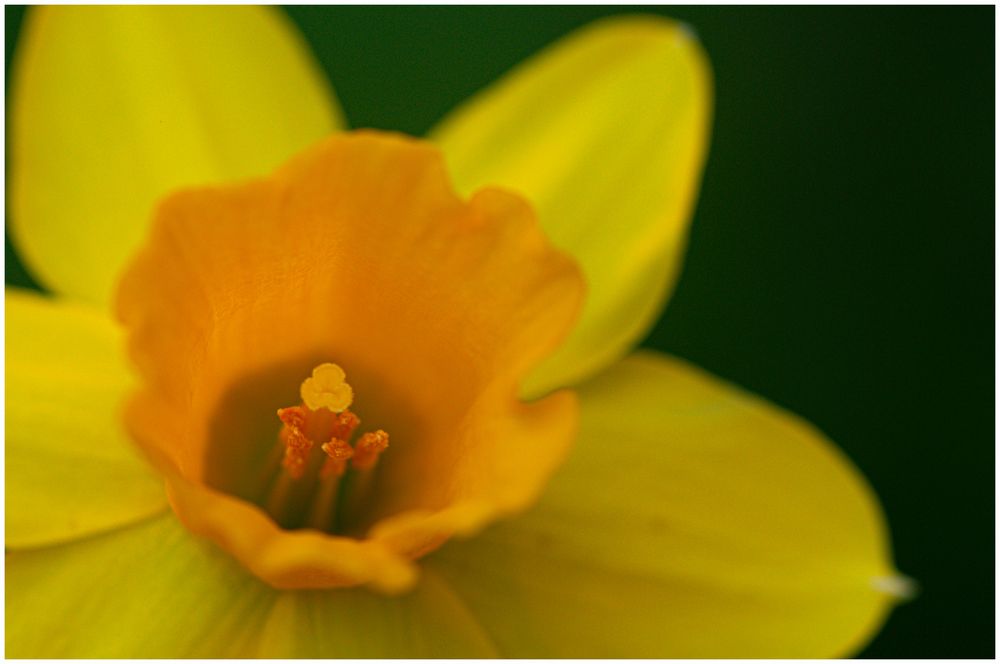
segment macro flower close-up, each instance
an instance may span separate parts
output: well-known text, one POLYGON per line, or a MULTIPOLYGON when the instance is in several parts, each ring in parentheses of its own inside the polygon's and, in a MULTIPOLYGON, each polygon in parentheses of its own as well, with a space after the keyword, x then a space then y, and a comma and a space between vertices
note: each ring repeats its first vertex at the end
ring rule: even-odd
POLYGON ((294 23, 277 7, 53 7, 28 8, 10 69, 7 197, 10 240, 39 289, 6 288, 6 655, 13 657, 840 657, 858 653, 918 586, 894 564, 889 525, 875 489, 836 444, 805 419, 686 360, 639 345, 656 323, 679 279, 709 148, 715 95, 711 56, 691 25, 654 15, 622 15, 592 21, 542 49, 454 108, 422 136, 350 123, 333 86, 294 23))

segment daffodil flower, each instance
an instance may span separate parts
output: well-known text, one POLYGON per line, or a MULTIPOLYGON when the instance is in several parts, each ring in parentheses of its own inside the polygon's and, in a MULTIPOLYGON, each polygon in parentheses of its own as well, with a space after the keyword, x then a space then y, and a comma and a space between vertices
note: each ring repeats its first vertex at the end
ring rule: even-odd
POLYGON ((426 141, 380 132, 345 132, 332 94, 298 38, 276 12, 267 8, 50 7, 30 11, 13 73, 12 235, 28 265, 54 296, 7 291, 6 647, 8 656, 409 656, 792 656, 839 656, 862 647, 907 585, 891 564, 883 518, 873 493, 845 458, 809 424, 678 359, 630 349, 654 319, 676 278, 707 141, 711 83, 706 58, 690 32, 670 21, 641 17, 600 21, 548 49, 447 117, 426 141))

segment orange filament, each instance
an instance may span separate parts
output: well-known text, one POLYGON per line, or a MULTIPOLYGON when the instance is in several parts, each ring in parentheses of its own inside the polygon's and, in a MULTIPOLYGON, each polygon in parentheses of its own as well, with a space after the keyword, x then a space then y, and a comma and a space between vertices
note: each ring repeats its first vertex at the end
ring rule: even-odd
POLYGON ((368 432, 362 435, 355 447, 352 462, 352 467, 356 470, 368 470, 374 467, 380 454, 388 447, 389 436, 385 431, 380 429, 374 432, 368 432))

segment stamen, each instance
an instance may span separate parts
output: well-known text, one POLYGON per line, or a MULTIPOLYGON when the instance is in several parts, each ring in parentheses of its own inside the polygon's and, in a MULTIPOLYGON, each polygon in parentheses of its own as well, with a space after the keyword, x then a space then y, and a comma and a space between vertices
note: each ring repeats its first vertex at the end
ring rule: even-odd
POLYGON ((363 434, 354 447, 354 455, 351 460, 352 472, 346 489, 342 497, 343 505, 342 509, 343 519, 340 525, 347 533, 358 526, 357 514, 359 509, 371 500, 375 491, 374 481, 375 477, 374 469, 380 456, 388 447, 389 436, 383 429, 363 434))
POLYGON ((304 473, 310 451, 313 445, 312 441, 303 433, 302 429, 305 425, 306 419, 303 409, 299 407, 279 409, 278 416, 284 424, 280 436, 285 446, 285 452, 282 465, 293 479, 300 479, 304 473))
POLYGON ((300 387, 301 405, 278 409, 277 414, 283 425, 279 435, 280 444, 284 446, 282 465, 285 471, 272 483, 267 504, 268 511, 283 527, 294 528, 303 523, 319 530, 336 530, 340 514, 348 507, 345 503, 339 511, 340 494, 347 492, 348 502, 354 505, 371 493, 374 468, 380 455, 388 448, 389 434, 382 429, 362 434, 353 447, 350 443, 361 421, 349 408, 353 400, 353 390, 346 380, 346 373, 336 364, 326 363, 317 366, 300 387), (350 470, 347 484, 342 487, 341 478, 350 470))
POLYGON ((363 435, 356 444, 352 461, 352 467, 357 470, 368 470, 374 467, 380 455, 388 446, 389 436, 384 430, 378 430, 374 432, 368 432, 363 435))

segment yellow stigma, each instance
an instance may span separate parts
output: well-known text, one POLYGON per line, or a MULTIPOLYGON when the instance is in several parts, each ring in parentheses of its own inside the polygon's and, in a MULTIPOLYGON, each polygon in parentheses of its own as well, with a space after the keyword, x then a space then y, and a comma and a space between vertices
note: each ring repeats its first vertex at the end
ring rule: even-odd
POLYGON ((326 408, 335 413, 343 412, 350 406, 353 400, 353 390, 350 385, 345 382, 346 375, 341 367, 333 363, 325 363, 318 366, 312 371, 312 375, 301 384, 300 395, 305 405, 311 410, 316 411, 322 408, 326 408))

